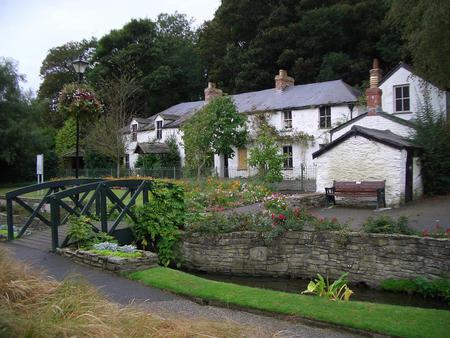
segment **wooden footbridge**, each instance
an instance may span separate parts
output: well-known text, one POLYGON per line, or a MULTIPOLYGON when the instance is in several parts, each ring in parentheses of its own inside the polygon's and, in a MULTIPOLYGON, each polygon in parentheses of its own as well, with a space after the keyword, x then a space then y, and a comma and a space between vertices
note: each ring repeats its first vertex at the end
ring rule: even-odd
POLYGON ((149 194, 154 191, 155 182, 151 180, 130 179, 126 180, 79 179, 68 179, 27 186, 7 193, 6 198, 6 205, 8 236, 8 241, 14 241, 18 244, 33 248, 55 251, 59 247, 65 247, 71 239, 67 235, 68 227, 67 220, 72 215, 78 216, 85 215, 94 220, 91 224, 95 232, 101 231, 111 234, 118 228, 126 226, 123 221, 126 216, 134 220, 134 215, 131 209, 136 203, 137 199, 141 196, 143 205, 149 202, 149 194), (22 207, 29 215, 24 224, 15 224, 13 214, 16 207, 22 207), (32 223, 37 219, 48 227, 42 231, 33 231, 29 236, 24 236, 32 223), (44 192, 42 198, 29 200, 25 195, 39 191, 44 192), (14 231, 15 227, 19 226, 20 230, 15 236, 14 231), (49 207, 49 212, 43 212, 49 207))

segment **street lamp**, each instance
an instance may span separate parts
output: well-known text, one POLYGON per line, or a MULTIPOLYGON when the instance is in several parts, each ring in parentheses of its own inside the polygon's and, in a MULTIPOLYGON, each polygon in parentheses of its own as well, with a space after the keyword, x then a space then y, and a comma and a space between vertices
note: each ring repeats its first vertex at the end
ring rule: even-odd
MULTIPOLYGON (((72 62, 73 67, 78 76, 78 84, 82 84, 83 75, 89 63, 85 61, 80 57, 72 62)), ((76 170, 75 175, 78 180, 79 177, 79 121, 78 110, 76 113, 76 170)))

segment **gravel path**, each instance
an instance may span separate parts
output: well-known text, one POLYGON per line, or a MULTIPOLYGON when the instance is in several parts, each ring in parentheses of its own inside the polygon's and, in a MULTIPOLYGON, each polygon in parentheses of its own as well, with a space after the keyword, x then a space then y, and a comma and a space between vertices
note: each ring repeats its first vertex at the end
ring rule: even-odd
POLYGON ((0 245, 9 249, 12 255, 30 265, 35 269, 60 281, 69 276, 81 276, 100 290, 109 300, 125 305, 134 304, 166 318, 175 317, 183 317, 189 320, 209 319, 227 323, 231 325, 237 324, 243 326, 257 328, 255 336, 260 337, 355 337, 361 337, 357 334, 333 328, 316 327, 297 322, 292 322, 261 315, 253 314, 247 312, 211 306, 204 306, 178 296, 150 287, 145 286, 141 284, 116 275, 76 264, 66 258, 53 254, 13 244, 2 243, 0 245))

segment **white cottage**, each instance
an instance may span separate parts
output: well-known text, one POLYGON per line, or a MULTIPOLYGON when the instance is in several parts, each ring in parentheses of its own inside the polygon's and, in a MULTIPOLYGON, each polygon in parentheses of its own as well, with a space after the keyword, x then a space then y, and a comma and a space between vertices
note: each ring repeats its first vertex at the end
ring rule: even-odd
MULTIPOLYGON (((374 60, 373 68, 370 72, 370 88, 366 90, 367 106, 367 112, 358 116, 343 124, 330 130, 330 138, 331 142, 312 155, 317 164, 317 171, 316 184, 318 192, 324 192, 326 187, 331 187, 334 181, 385 181, 387 205, 395 206, 421 196, 423 190, 420 169, 420 163, 418 155, 420 150, 406 139, 414 134, 413 112, 408 119, 400 118, 406 116, 404 111, 400 116, 392 112, 382 112, 383 93, 379 86, 381 75, 381 70, 378 65, 378 61, 374 60)), ((398 87, 392 84, 385 89, 395 91, 398 87)))
MULTIPOLYGON (((314 140, 305 146, 297 142, 289 141, 280 142, 280 152, 287 155, 284 167, 284 177, 290 178, 300 174, 300 165, 313 165, 312 153, 320 148, 320 146, 329 142, 329 129, 351 119, 359 113, 357 103, 360 93, 349 85, 340 80, 300 85, 294 85, 294 79, 288 75, 286 71, 281 70, 275 78, 275 87, 270 89, 233 95, 233 99, 239 112, 247 115, 247 123, 251 134, 255 134, 255 115, 260 114, 268 115, 268 122, 278 130, 286 139, 295 134, 302 133, 309 136, 314 140)), ((160 151, 165 147, 160 147, 157 143, 163 143, 169 137, 175 137, 179 145, 183 165, 185 156, 180 127, 185 121, 214 97, 222 95, 222 91, 212 83, 205 90, 205 101, 187 102, 173 106, 156 115, 146 119, 138 118, 133 119, 126 131, 127 143, 126 159, 128 167, 133 168, 138 157, 141 153, 160 151)), ((232 177, 246 177, 252 174, 247 162, 249 152, 247 148, 235 149, 235 157, 228 159, 216 155, 214 161, 215 171, 219 176, 232 177)))

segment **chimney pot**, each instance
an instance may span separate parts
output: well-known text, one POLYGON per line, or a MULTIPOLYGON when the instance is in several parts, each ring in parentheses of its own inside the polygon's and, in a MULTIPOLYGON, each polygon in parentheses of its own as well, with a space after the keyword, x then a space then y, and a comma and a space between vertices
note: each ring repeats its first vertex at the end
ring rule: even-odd
POLYGON ((276 90, 282 91, 289 87, 294 85, 294 78, 288 76, 288 74, 286 70, 279 69, 279 74, 275 76, 275 86, 276 90))
POLYGON ((205 100, 206 102, 210 102, 213 98, 220 96, 222 96, 223 92, 222 90, 217 88, 216 83, 212 82, 208 82, 208 87, 204 90, 205 100))
POLYGON ((370 116, 377 115, 377 112, 382 111, 382 106, 381 108, 382 102, 381 100, 382 96, 382 92, 380 88, 378 88, 379 83, 382 75, 382 71, 379 67, 379 63, 378 59, 374 58, 373 61, 373 67, 370 71, 370 87, 366 91, 366 96, 368 115, 370 116))

